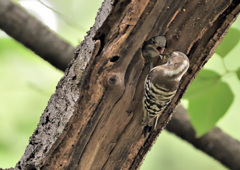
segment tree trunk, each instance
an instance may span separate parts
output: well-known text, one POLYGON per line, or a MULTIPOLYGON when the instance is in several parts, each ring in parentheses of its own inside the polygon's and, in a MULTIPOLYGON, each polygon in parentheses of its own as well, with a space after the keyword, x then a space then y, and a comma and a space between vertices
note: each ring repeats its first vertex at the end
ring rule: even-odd
POLYGON ((96 22, 78 48, 78 54, 65 72, 65 76, 60 81, 46 108, 23 156, 17 165, 16 169, 114 169, 138 169, 145 155, 152 145, 156 138, 169 121, 177 104, 190 83, 214 52, 216 47, 220 42, 228 29, 237 16, 240 10, 240 2, 236 0, 221 0, 217 1, 199 0, 183 1, 165 0, 121 0, 117 1, 111 0, 105 0, 96 18, 96 22), (167 52, 181 51, 187 54, 190 60, 190 67, 187 74, 183 79, 176 95, 171 103, 160 117, 156 131, 145 138, 142 134, 141 122, 143 114, 142 103, 144 80, 149 70, 149 64, 141 57, 140 49, 144 41, 155 35, 165 35, 167 39, 167 52))

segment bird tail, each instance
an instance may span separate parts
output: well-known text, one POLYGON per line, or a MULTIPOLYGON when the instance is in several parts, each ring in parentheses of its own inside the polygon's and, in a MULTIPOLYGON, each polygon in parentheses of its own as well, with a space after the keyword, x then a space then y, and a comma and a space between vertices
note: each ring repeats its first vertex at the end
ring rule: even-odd
POLYGON ((148 133, 149 133, 155 130, 156 128, 157 121, 158 117, 156 116, 153 121, 153 122, 152 126, 146 125, 145 125, 143 129, 143 133, 144 137, 146 137, 148 133))

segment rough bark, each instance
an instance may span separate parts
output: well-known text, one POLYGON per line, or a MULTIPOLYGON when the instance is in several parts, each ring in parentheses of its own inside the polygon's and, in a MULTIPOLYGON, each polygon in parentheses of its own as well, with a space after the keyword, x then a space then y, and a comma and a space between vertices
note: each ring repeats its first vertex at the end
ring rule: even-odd
POLYGON ((122 0, 116 1, 106 0, 97 16, 95 25, 91 29, 88 35, 80 46, 78 55, 66 71, 42 116, 37 128, 31 138, 25 153, 17 165, 15 169, 33 169, 37 168, 46 169, 137 169, 141 163, 143 158, 152 145, 159 133, 166 125, 170 119, 173 111, 188 86, 213 53, 231 24, 236 18, 240 9, 240 4, 237 0, 233 1, 229 0, 210 1, 202 0, 183 1, 149 0, 132 1, 122 0), (189 57, 191 64, 188 74, 184 77, 176 96, 161 116, 156 131, 144 139, 140 125, 143 113, 142 106, 143 83, 149 67, 140 56, 140 49, 143 42, 148 38, 159 34, 166 35, 168 42, 168 52, 179 50, 185 52, 189 57))
MULTIPOLYGON (((228 167, 232 169, 240 169, 239 165, 240 159, 239 154, 240 156, 240 144, 239 142, 223 132, 218 128, 216 127, 208 133, 199 139, 195 137, 195 132, 189 120, 186 110, 182 107, 176 108, 176 112, 166 128, 169 131, 175 134, 188 142, 198 149, 208 154, 222 163, 228 167)), ((62 69, 63 71, 66 69, 59 66, 58 63, 63 63, 60 65, 67 66, 69 60, 62 60, 58 56, 54 56, 55 62, 52 62, 53 66, 62 69)), ((54 39, 54 43, 49 44, 45 44, 44 48, 48 48, 53 49, 55 44, 61 44, 62 40, 58 39, 54 39)), ((62 58, 72 58, 71 54, 66 53, 62 53, 62 55, 67 55, 62 58)), ((38 44, 30 44, 35 47, 32 49, 36 49, 40 50, 38 44)), ((70 45, 71 44, 66 43, 69 47, 66 49, 71 49, 75 48, 70 45)), ((21 7, 15 6, 17 9, 21 7)), ((46 61, 50 58, 45 58, 46 61)), ((50 35, 54 33, 49 32, 50 35)), ((33 38, 37 40, 37 37, 33 38)), ((45 56, 39 56, 43 58, 45 56)), ((10 25, 10 30, 12 27, 10 25)), ((55 35, 51 35, 51 37, 53 36, 55 35)))
POLYGON ((73 57, 74 47, 70 46, 64 41, 59 38, 44 25, 26 12, 24 9, 19 6, 8 0, 0 0, 0 28, 13 38, 21 43, 41 57, 45 60, 52 64, 57 68, 63 70, 67 67, 67 63, 69 63, 73 57))
POLYGON ((190 143, 197 148, 201 150, 205 153, 211 156, 223 164, 230 169, 240 169, 240 142, 225 133, 220 129, 216 127, 214 128, 206 134, 199 138, 196 138, 196 134, 191 124, 186 110, 181 106, 180 105, 177 109, 168 125, 166 127, 167 130, 175 134, 190 143))

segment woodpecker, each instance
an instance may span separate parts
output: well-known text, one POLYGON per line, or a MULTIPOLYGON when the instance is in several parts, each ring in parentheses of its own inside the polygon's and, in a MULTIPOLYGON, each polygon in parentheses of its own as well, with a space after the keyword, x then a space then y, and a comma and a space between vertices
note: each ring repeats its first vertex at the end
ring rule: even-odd
POLYGON ((143 57, 149 60, 150 62, 150 69, 152 69, 153 65, 153 60, 157 58, 158 56, 161 60, 163 59, 163 55, 162 55, 164 51, 166 44, 166 40, 165 36, 155 36, 157 37, 153 37, 147 41, 144 42, 142 49, 142 53, 143 57))
POLYGON ((189 65, 189 60, 187 56, 183 53, 177 51, 170 54, 162 54, 167 57, 167 61, 165 64, 156 66, 157 67, 152 68, 146 77, 145 81, 144 90, 143 102, 144 116, 142 122, 144 136, 146 137, 147 133, 151 131, 155 130, 158 118, 175 95, 177 90, 179 86, 179 83, 182 77, 188 69, 189 65))

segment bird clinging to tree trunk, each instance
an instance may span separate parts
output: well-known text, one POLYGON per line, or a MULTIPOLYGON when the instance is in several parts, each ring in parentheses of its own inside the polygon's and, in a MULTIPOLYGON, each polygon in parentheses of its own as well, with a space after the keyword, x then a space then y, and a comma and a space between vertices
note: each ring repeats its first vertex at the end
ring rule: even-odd
POLYGON ((146 136, 149 131, 155 130, 158 118, 169 103, 172 99, 176 93, 177 89, 178 89, 180 80, 187 70, 189 66, 189 59, 184 53, 180 52, 174 52, 170 54, 163 54, 163 56, 167 58, 167 62, 163 65, 159 65, 151 69, 146 78, 145 83, 143 100, 144 114, 142 123, 144 136, 146 136))

